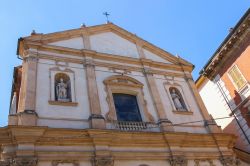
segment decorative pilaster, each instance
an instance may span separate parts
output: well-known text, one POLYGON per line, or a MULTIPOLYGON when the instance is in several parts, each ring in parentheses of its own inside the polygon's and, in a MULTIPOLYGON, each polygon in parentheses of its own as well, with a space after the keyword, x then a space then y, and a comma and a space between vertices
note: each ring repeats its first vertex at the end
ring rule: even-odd
POLYGON ((90 107, 91 114, 89 118, 91 128, 97 128, 101 129, 106 128, 105 121, 105 120, 101 113, 101 109, 100 104, 98 92, 96 80, 95 67, 93 63, 93 61, 91 57, 85 57, 87 58, 85 63, 86 69, 86 76, 87 82, 88 96, 90 107))
POLYGON ((154 78, 152 72, 151 74, 150 69, 145 69, 144 72, 146 79, 148 83, 148 85, 152 98, 152 99, 154 103, 155 108, 157 112, 159 120, 158 121, 159 126, 160 126, 163 131, 172 131, 174 130, 172 124, 170 120, 168 120, 163 106, 159 92, 154 78))
POLYGON ((198 91, 192 78, 186 78, 187 81, 189 86, 190 87, 192 92, 193 92, 194 97, 197 103, 201 113, 205 121, 205 125, 207 125, 213 134, 214 133, 220 133, 222 132, 221 128, 219 128, 215 122, 211 121, 211 118, 213 118, 209 115, 207 110, 201 98, 201 96, 200 96, 198 91))
POLYGON ((146 78, 149 89, 154 105, 157 112, 158 118, 159 118, 158 123, 161 128, 162 131, 173 131, 174 129, 170 120, 168 120, 163 106, 159 92, 154 78, 153 73, 151 73, 149 68, 145 67, 148 61, 147 60, 143 50, 143 46, 142 41, 138 40, 137 42, 136 40, 136 45, 139 56, 141 60, 142 65, 144 69, 144 74, 146 78))
POLYGON ((113 158, 109 157, 104 157, 100 158, 95 158, 93 161, 93 166, 114 166, 114 162, 113 158))
POLYGON ((187 159, 186 159, 182 156, 174 156, 173 158, 169 159, 169 162, 171 166, 187 166, 187 159))
POLYGON ((37 117, 35 112, 36 98, 36 90, 37 70, 37 62, 38 60, 36 55, 26 53, 28 54, 28 55, 24 57, 22 67, 22 77, 20 93, 19 100, 18 110, 17 112, 22 114, 18 114, 18 125, 34 126, 36 125, 37 117), (26 113, 27 115, 29 117, 26 117, 26 113), (29 119, 31 120, 26 120, 29 119))

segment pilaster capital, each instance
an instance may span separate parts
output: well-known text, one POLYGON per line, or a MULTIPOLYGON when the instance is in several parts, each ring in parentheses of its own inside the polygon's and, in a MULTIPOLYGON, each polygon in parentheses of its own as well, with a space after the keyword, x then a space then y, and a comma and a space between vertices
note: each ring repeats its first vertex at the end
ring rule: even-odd
POLYGON ((219 158, 220 161, 223 166, 236 166, 240 165, 240 161, 236 158, 232 156, 223 156, 219 158))
POLYGON ((10 166, 10 164, 11 164, 9 160, 5 160, 7 161, 0 161, 0 166, 10 166))
POLYGON ((31 54, 28 55, 24 57, 23 58, 24 61, 27 62, 37 62, 38 60, 38 59, 37 55, 31 54))
POLYGON ((87 59, 85 59, 85 66, 88 67, 94 67, 95 65, 93 59, 89 58, 87 59))
POLYGON ((94 166, 114 166, 114 161, 112 157, 99 157, 101 158, 97 157, 99 158, 94 158, 94 161, 93 159, 94 166))
POLYGON ((10 164, 12 166, 36 166, 37 164, 37 158, 31 157, 19 157, 21 158, 17 157, 19 158, 14 158, 10 164))
POLYGON ((144 74, 153 75, 153 73, 151 69, 149 68, 145 68, 144 66, 143 71, 144 74))

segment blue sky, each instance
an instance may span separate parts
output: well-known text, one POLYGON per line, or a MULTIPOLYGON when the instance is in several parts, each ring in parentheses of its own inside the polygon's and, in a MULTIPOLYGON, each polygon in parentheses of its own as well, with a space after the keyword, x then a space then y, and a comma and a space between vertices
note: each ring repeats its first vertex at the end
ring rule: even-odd
POLYGON ((28 36, 33 29, 40 33, 47 33, 66 30, 80 27, 80 23, 84 23, 88 26, 105 23, 105 18, 102 14, 105 10, 111 14, 110 19, 113 23, 131 32, 173 54, 177 54, 194 64, 196 66, 193 72, 194 79, 198 78, 198 73, 229 32, 228 30, 235 25, 240 18, 250 6, 250 0, 208 0, 210 1, 200 0, 118 0, 57 0, 0 0, 0 54, 1 58, 0 65, 0 78, 1 82, 0 91, 0 126, 7 126, 7 118, 9 106, 13 67, 21 64, 21 61, 16 58, 16 53, 17 41, 19 37, 28 36))

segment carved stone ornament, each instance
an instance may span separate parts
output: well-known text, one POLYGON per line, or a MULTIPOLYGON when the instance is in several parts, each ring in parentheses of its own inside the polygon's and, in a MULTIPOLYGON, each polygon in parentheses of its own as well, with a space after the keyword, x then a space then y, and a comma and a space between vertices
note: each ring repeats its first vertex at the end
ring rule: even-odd
POLYGON ((37 158, 15 158, 11 161, 10 166, 36 166, 37 164, 37 158))
POLYGON ((240 161, 236 158, 235 159, 232 155, 231 157, 220 157, 219 159, 222 165, 225 166, 236 166, 240 165, 240 161))
POLYGON ((0 161, 0 166, 10 166, 10 161, 0 161))
POLYGON ((182 156, 178 156, 174 157, 170 159, 169 160, 170 165, 173 166, 187 166, 187 159, 186 159, 182 156))
POLYGON ((60 164, 68 163, 69 164, 73 164, 73 166, 79 166, 79 162, 75 160, 56 160, 52 161, 52 166, 58 166, 60 164))
POLYGON ((114 166, 114 162, 112 158, 108 157, 104 157, 106 158, 95 158, 94 161, 94 166, 114 166))
POLYGON ((199 166, 203 163, 208 163, 209 165, 210 166, 216 166, 216 165, 212 163, 214 162, 210 159, 196 159, 195 161, 194 159, 195 165, 193 166, 199 166))

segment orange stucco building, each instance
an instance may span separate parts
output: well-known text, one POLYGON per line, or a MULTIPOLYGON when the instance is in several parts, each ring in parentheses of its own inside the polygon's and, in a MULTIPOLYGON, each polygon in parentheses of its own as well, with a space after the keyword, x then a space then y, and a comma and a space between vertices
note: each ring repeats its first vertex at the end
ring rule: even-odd
MULTIPOLYGON (((232 133, 238 136, 238 138, 235 147, 236 151, 249 157, 250 150, 250 100, 249 102, 250 94, 250 66, 249 68, 250 60, 250 10, 248 10, 235 26, 204 67, 200 73, 200 77, 196 80, 196 85, 205 104, 210 114, 216 119, 218 124, 222 126, 224 132, 228 133, 232 133)), ((250 161, 249 158, 246 160, 250 161)))

